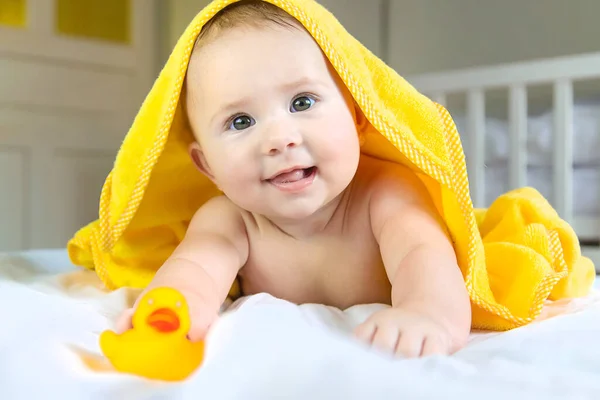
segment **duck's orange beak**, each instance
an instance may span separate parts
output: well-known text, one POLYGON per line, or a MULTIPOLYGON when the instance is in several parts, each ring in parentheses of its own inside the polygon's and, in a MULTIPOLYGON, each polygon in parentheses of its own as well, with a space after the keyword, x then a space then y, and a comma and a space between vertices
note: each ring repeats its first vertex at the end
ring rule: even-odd
POLYGON ((149 315, 147 319, 147 323, 157 331, 167 333, 175 331, 179 329, 180 323, 179 317, 177 315, 173 310, 165 308, 161 308, 156 310, 149 315))

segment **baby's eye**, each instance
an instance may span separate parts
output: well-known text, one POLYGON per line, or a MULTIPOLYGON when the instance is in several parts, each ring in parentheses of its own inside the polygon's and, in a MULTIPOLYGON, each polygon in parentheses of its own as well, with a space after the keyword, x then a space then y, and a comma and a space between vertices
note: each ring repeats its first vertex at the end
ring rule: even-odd
POLYGON ((315 102, 315 100, 307 96, 300 96, 295 99, 292 104, 292 110, 290 111, 295 112, 304 111, 310 108, 315 102))
POLYGON ((229 129, 238 130, 242 130, 246 129, 250 127, 254 124, 254 120, 250 117, 246 115, 242 115, 234 118, 231 123, 229 127, 229 129))

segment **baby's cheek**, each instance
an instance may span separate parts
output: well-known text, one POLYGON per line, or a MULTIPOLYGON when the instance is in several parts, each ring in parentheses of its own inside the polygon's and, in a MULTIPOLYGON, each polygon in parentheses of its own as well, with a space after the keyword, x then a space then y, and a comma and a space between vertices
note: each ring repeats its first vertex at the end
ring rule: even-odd
POLYGON ((323 158, 334 163, 340 163, 340 166, 352 164, 357 162, 360 151, 359 138, 354 124, 339 124, 331 127, 325 140, 323 148, 323 158))
POLYGON ((242 179, 244 174, 247 174, 247 168, 243 168, 249 165, 248 157, 244 155, 241 148, 232 144, 228 146, 216 146, 213 153, 211 154, 212 164, 212 168, 217 178, 223 182, 223 184, 228 181, 234 181, 242 179))
POLYGON ((238 197, 251 196, 255 187, 260 184, 260 176, 256 173, 256 168, 251 162, 243 160, 230 156, 223 155, 222 169, 220 171, 220 177, 221 189, 225 191, 231 198, 238 197))
POLYGON ((249 173, 250 167, 246 165, 241 164, 237 164, 232 161, 229 166, 225 167, 221 173, 223 185, 231 190, 240 191, 245 190, 253 180, 256 180, 256 177, 253 178, 253 174, 249 173))

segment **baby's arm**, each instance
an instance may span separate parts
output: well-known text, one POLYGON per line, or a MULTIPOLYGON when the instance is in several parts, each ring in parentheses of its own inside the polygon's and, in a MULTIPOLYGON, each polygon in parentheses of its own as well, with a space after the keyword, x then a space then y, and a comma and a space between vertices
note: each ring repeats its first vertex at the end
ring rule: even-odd
MULTIPOLYGON (((201 340, 211 324, 217 317, 220 306, 226 298, 239 270, 246 262, 248 255, 248 244, 244 222, 238 209, 226 197, 218 197, 210 200, 199 209, 191 220, 184 238, 172 254, 156 273, 154 278, 138 299, 142 297, 144 293, 153 288, 165 286, 175 288, 182 292, 189 304, 192 324, 189 334, 191 340, 201 340)), ((133 308, 124 313, 117 324, 117 331, 123 331, 131 327, 131 316, 137 305, 137 301, 133 308)))
POLYGON ((437 353, 446 354, 454 352, 466 344, 470 330, 471 318, 470 301, 451 241, 446 234, 440 217, 435 208, 423 183, 410 171, 395 168, 376 181, 370 204, 370 213, 373 232, 378 242, 388 277, 392 285, 392 308, 374 315, 357 329, 358 336, 380 348, 407 356, 417 356, 437 353))

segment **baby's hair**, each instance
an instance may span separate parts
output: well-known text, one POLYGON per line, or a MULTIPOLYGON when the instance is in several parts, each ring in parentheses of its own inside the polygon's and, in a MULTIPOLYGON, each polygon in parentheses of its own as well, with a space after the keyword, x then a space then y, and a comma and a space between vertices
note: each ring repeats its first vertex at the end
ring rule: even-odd
POLYGON ((297 29, 301 27, 300 23, 293 17, 283 10, 273 4, 260 0, 241 0, 226 7, 215 14, 203 27, 196 41, 195 47, 199 46, 213 34, 223 30, 241 26, 248 26, 262 28, 270 24, 284 27, 297 29))

